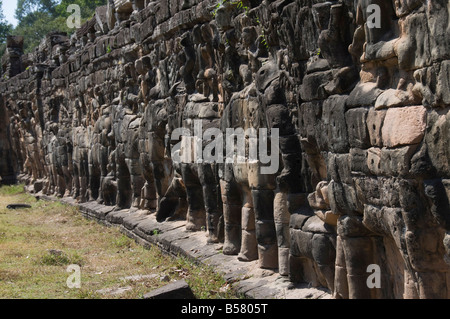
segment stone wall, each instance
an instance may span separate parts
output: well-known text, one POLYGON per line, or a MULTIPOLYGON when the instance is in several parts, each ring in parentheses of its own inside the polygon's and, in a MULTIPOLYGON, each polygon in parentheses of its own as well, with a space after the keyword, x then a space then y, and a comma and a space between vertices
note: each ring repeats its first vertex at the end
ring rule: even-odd
POLYGON ((34 53, 22 56, 19 39, 11 38, 4 61, 0 86, 0 173, 4 180, 14 176, 34 186, 35 192, 76 198, 79 202, 96 201, 119 208, 145 208, 163 223, 185 218, 187 231, 204 231, 210 243, 223 242, 223 254, 236 255, 236 263, 258 259, 261 268, 274 268, 294 282, 306 282, 329 289, 335 298, 450 298, 450 89, 450 9, 448 1, 315 0, 219 2, 215 0, 110 1, 107 7, 97 9, 97 15, 70 38, 57 32, 48 35, 34 53), (278 128, 280 168, 276 174, 261 174, 262 161, 223 163, 180 163, 172 159, 172 133, 179 128, 193 129, 200 119, 205 133, 208 128, 267 128, 272 137, 278 128), (370 28, 368 5, 377 4, 381 10, 381 28, 370 28), (378 265, 381 288, 368 288, 372 273, 370 265, 378 265))

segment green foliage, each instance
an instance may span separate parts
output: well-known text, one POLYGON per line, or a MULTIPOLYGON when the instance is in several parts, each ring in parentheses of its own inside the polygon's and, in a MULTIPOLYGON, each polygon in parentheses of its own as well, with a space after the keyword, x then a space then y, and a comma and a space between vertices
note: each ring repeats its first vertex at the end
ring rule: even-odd
POLYGON ((244 6, 243 1, 237 1, 239 2, 234 2, 234 4, 237 4, 237 9, 241 9, 242 8, 245 12, 246 15, 248 15, 249 10, 248 6, 244 6))
POLYGON ((38 264, 49 266, 62 266, 66 265, 75 264, 82 266, 84 263, 82 259, 82 257, 80 257, 78 253, 74 253, 70 255, 68 255, 62 252, 55 253, 50 251, 47 251, 47 253, 40 257, 36 262, 38 264))
POLYGON ((53 0, 17 0, 17 8, 15 14, 17 20, 21 21, 25 18, 30 14, 34 12, 45 12, 50 14, 54 14, 55 6, 57 5, 57 1, 53 0))
MULTIPOLYGON (((13 28, 11 24, 8 24, 3 13, 3 5, 2 0, 0 0, 0 43, 5 43, 7 35, 11 32, 12 28, 13 28)), ((5 48, 1 48, 1 50, 0 54, 3 55, 5 48)))
POLYGON ((60 30, 58 31, 69 32, 71 31, 67 28, 66 19, 62 17, 52 17, 49 13, 43 12, 33 12, 27 15, 16 27, 13 32, 16 35, 20 35, 24 36, 24 52, 28 53, 34 50, 40 43, 43 38, 50 32, 60 30))
MULTIPOLYGON (((248 14, 249 8, 248 6, 244 6, 244 5, 243 1, 235 1, 231 2, 232 5, 236 5, 237 10, 242 8, 245 12, 246 16, 248 14)), ((230 1, 228 0, 220 0, 216 5, 214 9, 211 13, 214 18, 215 18, 216 15, 219 8, 224 4, 230 1)))
MULTIPOLYGON (((82 23, 93 17, 96 8, 106 4, 108 0, 18 0, 18 6, 15 15, 19 22, 16 28, 8 31, 15 35, 21 35, 25 37, 24 46, 24 53, 32 52, 40 43, 43 38, 49 33, 53 31, 59 31, 66 32, 70 35, 77 30, 71 29, 67 26, 67 19, 73 12, 67 12, 67 7, 72 4, 79 5, 81 10, 81 17, 82 23)), ((1 41, 1 25, 0 23, 0 43, 1 41)))
POLYGON ((10 196, 25 193, 24 186, 23 184, 17 184, 19 185, 4 186, 0 187, 0 196, 10 196))
POLYGON ((216 5, 214 9, 211 13, 214 18, 215 18, 216 15, 218 10, 224 3, 228 2, 228 0, 220 0, 216 5))
POLYGON ((116 238, 115 237, 112 241, 112 246, 118 249, 123 249, 130 248, 132 244, 132 240, 126 236, 124 235, 121 236, 116 238))
MULTIPOLYGON (((258 16, 257 15, 254 19, 254 20, 262 30, 262 34, 260 35, 261 39, 261 43, 262 43, 268 51, 270 48, 267 41, 266 35, 265 35, 263 26, 258 16)), ((242 9, 243 10, 244 10, 245 15, 248 16, 249 14, 249 7, 244 5, 244 2, 241 0, 237 0, 230 3, 233 5, 235 5, 238 10, 242 9)), ((211 13, 214 18, 215 18, 218 10, 222 5, 229 1, 230 0, 220 0, 216 5, 214 9, 211 13)))
POLYGON ((261 37, 261 42, 265 47, 268 51, 270 49, 269 45, 268 45, 264 31, 263 29, 261 37))

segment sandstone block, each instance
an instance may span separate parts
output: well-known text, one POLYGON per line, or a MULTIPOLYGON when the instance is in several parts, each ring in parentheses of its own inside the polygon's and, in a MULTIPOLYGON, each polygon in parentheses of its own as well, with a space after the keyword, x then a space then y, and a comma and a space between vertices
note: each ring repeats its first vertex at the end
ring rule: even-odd
POLYGON ((324 99, 327 97, 327 93, 326 93, 324 88, 332 79, 332 71, 325 71, 323 72, 318 72, 311 74, 305 76, 303 83, 300 90, 300 94, 303 101, 308 101, 324 99))
POLYGON ((427 122, 428 129, 425 138, 425 143, 427 144, 429 157, 432 164, 436 169, 437 173, 444 177, 450 177, 450 141, 442 136, 450 136, 450 112, 440 115, 433 111, 428 117, 428 124, 427 122))
POLYGON ((351 109, 346 112, 345 115, 348 132, 349 143, 351 147, 361 148, 363 149, 369 147, 369 134, 366 123, 367 119, 368 110, 365 108, 357 108, 355 109, 351 109))
POLYGON ((426 109, 422 106, 413 106, 415 107, 392 108, 387 110, 382 129, 382 135, 383 145, 387 147, 395 147, 420 143, 425 133, 426 125, 426 109))
POLYGON ((400 20, 399 24, 402 32, 400 39, 395 43, 395 51, 399 61, 399 68, 406 70, 414 70, 429 65, 431 60, 430 45, 430 39, 427 27, 427 18, 425 13, 414 13, 400 20))
POLYGON ((193 293, 191 289, 184 279, 174 282, 153 291, 149 293, 144 295, 144 299, 195 299, 195 295, 193 293))
POLYGON ((413 103, 414 99, 409 93, 405 91, 392 89, 388 89, 379 95, 375 103, 375 109, 377 110, 385 108, 396 107, 407 105, 413 103))
POLYGON ((291 232, 291 255, 299 257, 307 257, 311 259, 313 258, 312 253, 312 239, 314 234, 309 232, 305 232, 294 228, 291 232))
POLYGON ((326 100, 323 105, 323 120, 322 124, 326 127, 326 138, 328 142, 329 150, 338 153, 346 153, 349 147, 348 140, 348 136, 345 117, 345 112, 347 96, 334 95, 326 100))
POLYGON ((382 147, 383 146, 382 141, 382 128, 384 120, 386 115, 386 111, 384 110, 378 111, 374 109, 370 109, 367 116, 367 126, 369 134, 370 142, 371 145, 374 146, 382 147))
POLYGON ((348 98, 346 102, 347 108, 351 108, 365 106, 373 106, 376 100, 383 91, 378 88, 376 83, 368 82, 366 83, 360 83, 353 89, 348 98))

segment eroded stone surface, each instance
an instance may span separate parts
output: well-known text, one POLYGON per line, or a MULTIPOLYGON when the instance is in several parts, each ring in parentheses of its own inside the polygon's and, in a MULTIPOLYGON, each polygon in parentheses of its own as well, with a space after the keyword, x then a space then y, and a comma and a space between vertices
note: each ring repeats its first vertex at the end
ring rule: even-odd
POLYGON ((387 111, 384 120, 382 131, 382 137, 384 146, 391 148, 406 145, 419 144, 424 137, 426 126, 426 109, 421 106, 417 106, 413 107, 393 108, 387 111))
MULTIPOLYGON (((260 277, 243 290, 268 297, 278 293, 257 287, 285 287, 286 281, 266 281, 278 274, 294 285, 305 283, 329 289, 335 298, 446 298, 450 296, 448 253, 449 157, 449 50, 448 1, 279 1, 246 3, 248 12, 232 2, 160 0, 156 1, 111 1, 71 37, 57 31, 48 35, 34 53, 23 55, 21 37, 9 37, 2 63, 2 81, 0 85, 0 174, 2 184, 21 180, 42 196, 55 195, 70 203, 77 202, 86 216, 117 225, 136 240, 213 262, 219 269, 221 264, 252 265, 274 273, 260 277), (269 138, 278 134, 279 169, 265 175, 261 161, 199 163, 188 157, 197 149, 207 150, 208 144, 183 137, 181 153, 172 152, 180 140, 171 136, 181 128, 202 134, 215 127, 225 134, 227 129, 267 129, 269 138), (382 289, 371 290, 366 284, 369 264, 380 265, 382 289), (381 9, 381 28, 370 28, 368 6, 376 3, 381 9), (223 255, 215 250, 215 245, 223 245, 223 255), (182 163, 176 160, 177 155, 186 160, 182 163)), ((240 147, 248 154, 251 138, 240 147)))

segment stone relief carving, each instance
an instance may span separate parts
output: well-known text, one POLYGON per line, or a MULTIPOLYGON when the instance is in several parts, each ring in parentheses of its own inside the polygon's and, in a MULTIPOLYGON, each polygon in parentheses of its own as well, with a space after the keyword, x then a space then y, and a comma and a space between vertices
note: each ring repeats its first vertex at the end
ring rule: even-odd
MULTIPOLYGON (((446 136, 450 136, 449 59, 450 52, 447 2, 357 0, 353 1, 244 1, 248 11, 229 1, 218 6, 214 1, 135 1, 109 1, 102 22, 98 15, 70 39, 61 33, 50 34, 32 56, 23 56, 21 38, 10 38, 2 64, 4 79, 0 84, 0 154, 0 171, 3 183, 19 178, 45 194, 74 197, 81 202, 92 201, 122 209, 141 209, 155 214, 161 223, 183 218, 187 231, 205 231, 210 244, 223 243, 223 254, 237 255, 236 262, 259 260, 260 267, 274 269, 294 282, 306 282, 329 289, 335 298, 448 298, 450 294, 450 148, 446 136), (280 164, 276 174, 261 174, 262 161, 218 163, 175 162, 171 151, 180 140, 172 139, 173 132, 182 127, 194 132, 196 123, 202 122, 203 134, 208 129, 265 128, 271 137, 278 133, 276 155, 280 164), (381 266, 381 289, 370 289, 366 283, 368 265, 381 266), (368 27, 369 5, 379 6, 381 28, 368 27)), ((184 138, 181 142, 195 149, 196 141, 184 138)), ((243 144, 248 157, 250 139, 243 144)))

